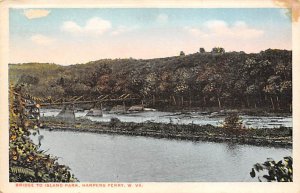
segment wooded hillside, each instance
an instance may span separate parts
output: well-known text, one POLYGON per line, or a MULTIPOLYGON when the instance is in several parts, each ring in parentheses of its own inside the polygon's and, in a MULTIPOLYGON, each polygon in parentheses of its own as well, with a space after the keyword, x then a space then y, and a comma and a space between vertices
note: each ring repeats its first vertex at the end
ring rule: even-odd
POLYGON ((85 99, 96 99, 101 95, 119 96, 123 94, 131 94, 141 96, 148 106, 183 106, 212 107, 227 108, 231 107, 238 108, 250 108, 263 107, 272 109, 290 111, 292 99, 292 51, 269 49, 256 54, 247 54, 243 52, 215 53, 199 53, 163 58, 145 60, 129 59, 106 59, 68 66, 63 66, 52 64, 29 63, 25 64, 9 64, 10 83, 15 84, 24 84, 25 89, 34 96, 55 100, 63 97, 67 99, 76 96, 81 96, 85 99))

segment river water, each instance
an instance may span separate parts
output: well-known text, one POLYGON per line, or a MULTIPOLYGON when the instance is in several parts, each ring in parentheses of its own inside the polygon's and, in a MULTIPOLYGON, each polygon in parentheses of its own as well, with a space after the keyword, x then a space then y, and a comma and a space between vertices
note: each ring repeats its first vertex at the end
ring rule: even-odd
MULTIPOLYGON (((250 177, 249 173, 253 165, 258 162, 263 162, 269 157, 279 160, 286 156, 292 156, 292 149, 263 147, 247 145, 237 145, 225 143, 198 142, 163 139, 158 139, 147 137, 132 136, 112 135, 78 132, 64 131, 55 131, 41 130, 40 134, 44 136, 42 143, 41 149, 48 150, 47 152, 59 157, 59 163, 68 165, 77 178, 82 182, 246 182, 252 181, 257 182, 257 178, 253 179, 250 177)), ((37 136, 32 136, 33 140, 37 142, 37 136)))
MULTIPOLYGON (((203 125, 210 124, 216 126, 220 126, 223 122, 225 118, 224 116, 218 116, 218 114, 203 115, 201 112, 188 112, 184 113, 176 112, 162 112, 158 111, 150 112, 152 111, 144 112, 132 113, 124 114, 120 114, 108 113, 104 112, 103 117, 95 117, 85 116, 87 113, 87 111, 83 112, 79 112, 75 113, 76 117, 80 118, 84 117, 93 121, 105 122, 109 122, 111 118, 115 117, 119 119, 123 122, 148 122, 164 123, 185 124, 192 124, 203 125)), ((240 117, 246 127, 259 128, 271 128, 283 126, 288 127, 292 127, 292 117, 290 116, 265 117, 261 116, 252 116, 244 115, 240 117)), ((41 116, 56 116, 60 111, 60 109, 41 109, 41 116)))

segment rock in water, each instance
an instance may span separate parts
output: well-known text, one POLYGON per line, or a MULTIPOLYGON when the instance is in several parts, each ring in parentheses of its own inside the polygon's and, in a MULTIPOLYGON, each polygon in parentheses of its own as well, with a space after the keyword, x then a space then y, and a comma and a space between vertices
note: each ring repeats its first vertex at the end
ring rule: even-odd
POLYGON ((131 106, 128 110, 129 111, 143 111, 144 109, 143 105, 133 105, 135 106, 131 106))
POLYGON ((103 114, 102 110, 96 109, 90 109, 86 115, 87 116, 95 116, 102 117, 103 115, 103 114))

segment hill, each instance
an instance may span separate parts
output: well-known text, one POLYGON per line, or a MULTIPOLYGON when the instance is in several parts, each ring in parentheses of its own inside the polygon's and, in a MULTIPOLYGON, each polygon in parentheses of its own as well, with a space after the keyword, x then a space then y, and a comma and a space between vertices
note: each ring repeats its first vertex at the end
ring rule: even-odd
POLYGON ((143 60, 131 59, 106 59, 68 66, 62 66, 54 64, 45 64, 33 63, 9 65, 9 75, 11 84, 24 84, 27 91, 36 96, 44 98, 48 97, 54 100, 61 98, 70 98, 76 96, 82 96, 86 99, 95 99, 101 95, 119 96, 126 93, 141 96, 148 106, 156 107, 171 106, 188 106, 225 108, 229 107, 240 108, 248 108, 263 107, 275 110, 290 110, 292 99, 292 51, 271 49, 254 54, 247 54, 243 52, 215 53, 197 53, 189 55, 183 55, 172 57, 143 60))

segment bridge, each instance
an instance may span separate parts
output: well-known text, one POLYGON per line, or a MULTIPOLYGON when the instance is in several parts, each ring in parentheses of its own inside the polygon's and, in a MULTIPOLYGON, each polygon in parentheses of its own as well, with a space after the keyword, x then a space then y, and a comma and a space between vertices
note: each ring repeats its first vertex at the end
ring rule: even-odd
POLYGON ((60 113, 56 116, 63 119, 66 121, 75 121, 75 110, 74 106, 77 104, 94 104, 95 107, 97 105, 95 104, 100 104, 99 110, 95 109, 90 109, 89 113, 89 116, 101 116, 103 115, 102 108, 102 103, 109 102, 116 102, 121 103, 122 101, 121 112, 125 112, 126 108, 125 106, 125 102, 136 103, 142 104, 143 106, 143 101, 140 97, 131 95, 129 94, 124 94, 118 97, 112 97, 109 95, 100 95, 97 99, 93 100, 82 100, 83 96, 79 96, 73 97, 67 100, 66 102, 64 98, 57 99, 59 100, 49 102, 45 102, 45 101, 49 101, 49 99, 43 99, 31 96, 32 95, 26 94, 22 96, 22 100, 23 99, 25 104, 25 108, 27 112, 27 115, 33 119, 39 119, 40 115, 40 107, 51 106, 62 106, 60 113))
POLYGON ((102 95, 97 98, 98 99, 92 100, 79 100, 83 98, 83 96, 75 97, 72 98, 67 101, 64 101, 66 100, 62 98, 57 100, 53 102, 44 102, 40 103, 40 106, 44 106, 65 105, 86 104, 91 104, 109 102, 122 102, 124 103, 126 101, 141 101, 142 104, 143 102, 143 101, 141 97, 130 95, 132 94, 124 94, 118 97, 110 97, 110 95, 102 95))
MULTIPOLYGON (((14 86, 10 86, 10 94, 20 99, 24 105, 24 110, 26 115, 31 119, 39 120, 40 116, 40 107, 47 106, 62 106, 62 109, 57 116, 67 120, 75 120, 74 105, 79 104, 94 104, 95 107, 97 103, 100 104, 100 110, 95 110, 96 114, 102 116, 102 103, 109 102, 122 102, 123 106, 122 110, 125 111, 125 102, 130 102, 131 105, 135 103, 142 104, 143 107, 143 98, 137 95, 127 94, 123 94, 119 96, 104 95, 100 95, 97 99, 89 100, 84 100, 82 96, 76 96, 71 98, 66 101, 66 99, 62 98, 52 101, 51 97, 47 98, 43 98, 35 97, 28 93, 21 92, 21 89, 17 89, 16 90, 14 86)), ((96 116, 95 114, 91 116, 96 116)))

